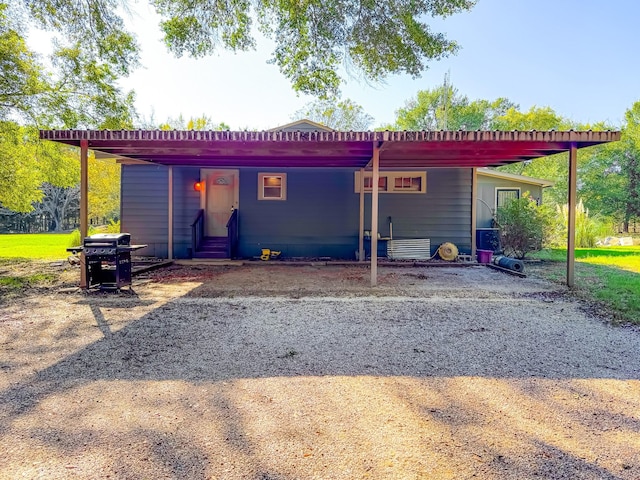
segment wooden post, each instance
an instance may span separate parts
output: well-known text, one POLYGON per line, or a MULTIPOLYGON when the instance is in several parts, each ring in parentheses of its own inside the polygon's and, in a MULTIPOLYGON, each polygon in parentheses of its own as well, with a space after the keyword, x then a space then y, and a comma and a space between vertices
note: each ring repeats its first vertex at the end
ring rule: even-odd
POLYGON ((169 165, 168 176, 168 260, 173 260, 173 167, 169 165))
POLYGON ((472 201, 471 210, 471 251, 472 259, 475 259, 477 246, 476 241, 477 208, 477 168, 472 168, 472 182, 471 203, 472 201))
POLYGON ((372 179, 371 224, 371 286, 373 287, 377 285, 377 258, 378 236, 378 204, 379 194, 378 190, 379 176, 379 166, 380 146, 375 142, 373 148, 372 164, 373 168, 372 179))
MULTIPOLYGON (((80 239, 82 243, 84 239, 88 234, 88 140, 83 138, 80 142, 80 239)), ((80 280, 80 288, 88 288, 86 270, 86 257, 83 251, 80 254, 80 267, 81 271, 80 280)))
POLYGON ((360 172, 359 184, 360 190, 360 195, 359 199, 360 203, 359 220, 359 243, 358 258, 360 262, 365 261, 364 244, 364 200, 365 198, 364 193, 364 189, 365 169, 361 167, 360 172))
POLYGON ((575 258, 575 231, 577 195, 577 148, 576 143, 572 143, 569 152, 569 167, 568 190, 568 230, 567 253, 567 284, 570 288, 574 286, 575 258))

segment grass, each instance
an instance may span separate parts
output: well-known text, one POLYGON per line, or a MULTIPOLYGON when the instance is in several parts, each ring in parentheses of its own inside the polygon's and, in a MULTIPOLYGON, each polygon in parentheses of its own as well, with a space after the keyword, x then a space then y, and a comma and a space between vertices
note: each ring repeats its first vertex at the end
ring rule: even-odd
POLYGON ((47 273, 40 273, 26 276, 0 276, 0 287, 4 287, 10 290, 20 289, 25 287, 34 286, 53 281, 56 279, 56 275, 47 273))
POLYGON ((66 249, 69 245, 70 234, 2 234, 0 237, 0 259, 15 259, 19 258, 24 259, 57 260, 66 258, 68 255, 66 249))
MULTIPOLYGON (((640 246, 627 247, 585 248, 576 249, 575 282, 574 291, 583 298, 596 300, 609 310, 616 321, 640 324, 640 246)), ((566 249, 554 249, 540 252, 533 257, 544 260, 544 268, 539 269, 538 273, 550 280, 557 282, 566 282, 566 249)))

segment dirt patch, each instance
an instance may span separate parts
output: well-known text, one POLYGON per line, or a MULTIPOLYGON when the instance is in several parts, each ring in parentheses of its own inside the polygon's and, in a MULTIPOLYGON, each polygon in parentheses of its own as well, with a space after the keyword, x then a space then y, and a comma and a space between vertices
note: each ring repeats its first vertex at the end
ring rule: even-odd
POLYGON ((561 287, 534 278, 520 279, 482 267, 454 268, 380 268, 379 286, 370 288, 368 268, 251 265, 242 267, 172 267, 135 278, 132 292, 83 294, 26 291, 0 307, 0 440, 4 446, 1 478, 228 478, 232 479, 381 478, 543 478, 634 479, 640 477, 640 336, 636 328, 615 328, 589 313, 561 287))

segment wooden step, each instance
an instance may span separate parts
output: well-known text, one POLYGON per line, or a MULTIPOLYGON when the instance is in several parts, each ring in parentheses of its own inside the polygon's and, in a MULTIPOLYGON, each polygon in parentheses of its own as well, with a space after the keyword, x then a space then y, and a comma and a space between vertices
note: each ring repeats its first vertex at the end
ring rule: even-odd
POLYGON ((193 258, 204 258, 221 259, 228 258, 228 237, 204 237, 198 249, 198 251, 194 253, 193 258))

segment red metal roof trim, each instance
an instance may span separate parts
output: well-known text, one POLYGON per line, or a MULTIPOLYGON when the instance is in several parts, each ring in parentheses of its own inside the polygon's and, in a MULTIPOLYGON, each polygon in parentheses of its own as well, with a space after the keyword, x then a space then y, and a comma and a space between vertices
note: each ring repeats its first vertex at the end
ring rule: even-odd
POLYGON ((53 141, 74 142, 84 139, 91 141, 193 141, 214 142, 223 141, 230 142, 360 142, 435 142, 494 142, 527 141, 550 142, 604 143, 619 140, 621 132, 609 131, 398 131, 364 132, 319 131, 315 132, 301 131, 232 131, 124 130, 117 131, 103 130, 40 130, 40 138, 53 141))

